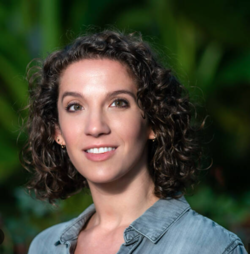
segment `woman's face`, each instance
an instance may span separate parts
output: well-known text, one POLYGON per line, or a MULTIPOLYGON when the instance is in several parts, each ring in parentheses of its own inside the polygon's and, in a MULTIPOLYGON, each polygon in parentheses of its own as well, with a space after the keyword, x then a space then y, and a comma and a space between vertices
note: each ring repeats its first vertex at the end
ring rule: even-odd
POLYGON ((142 112, 139 108, 136 102, 136 95, 137 89, 135 81, 128 72, 127 67, 117 61, 105 59, 93 60, 82 60, 68 66, 61 76, 58 101, 59 127, 56 131, 55 139, 60 139, 60 144, 65 144, 70 159, 78 171, 86 178, 89 183, 108 183, 119 179, 133 171, 147 170, 147 149, 146 144, 148 139, 154 139, 154 134, 147 124, 146 120, 142 118, 142 112))

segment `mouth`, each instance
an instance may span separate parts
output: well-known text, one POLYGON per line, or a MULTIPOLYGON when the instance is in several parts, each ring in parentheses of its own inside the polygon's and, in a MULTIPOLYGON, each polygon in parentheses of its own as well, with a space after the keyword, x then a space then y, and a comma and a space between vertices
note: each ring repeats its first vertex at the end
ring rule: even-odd
POLYGON ((112 151, 116 149, 118 147, 100 147, 98 148, 93 148, 85 150, 86 153, 96 154, 100 154, 112 151))
POLYGON ((94 147, 96 148, 92 148, 85 150, 84 150, 86 158, 91 161, 96 162, 106 161, 107 160, 113 157, 116 152, 116 151, 118 147, 94 147))

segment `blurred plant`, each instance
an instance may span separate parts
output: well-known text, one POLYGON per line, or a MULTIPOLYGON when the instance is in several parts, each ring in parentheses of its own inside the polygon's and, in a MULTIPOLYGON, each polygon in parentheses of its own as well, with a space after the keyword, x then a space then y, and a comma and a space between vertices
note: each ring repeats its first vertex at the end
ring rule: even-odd
POLYGON ((221 225, 228 228, 233 226, 235 224, 240 223, 248 218, 249 214, 250 206, 250 191, 245 193, 241 196, 231 195, 227 195, 229 194, 225 192, 219 194, 212 190, 209 186, 205 185, 201 185, 195 192, 194 196, 186 196, 186 198, 190 204, 193 209, 205 216, 211 218, 221 225))

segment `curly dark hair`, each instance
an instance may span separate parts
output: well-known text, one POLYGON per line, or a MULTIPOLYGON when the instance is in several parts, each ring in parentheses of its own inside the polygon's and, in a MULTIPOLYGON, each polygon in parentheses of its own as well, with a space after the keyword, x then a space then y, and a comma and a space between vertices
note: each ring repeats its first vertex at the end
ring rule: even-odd
POLYGON ((156 136, 156 142, 148 142, 148 160, 149 170, 155 186, 155 195, 160 198, 177 198, 183 195, 188 187, 196 182, 201 156, 201 151, 196 134, 198 129, 191 124, 191 104, 185 88, 181 85, 169 69, 165 68, 159 61, 148 45, 142 39, 140 35, 131 34, 127 35, 117 32, 106 30, 101 32, 80 37, 64 48, 51 54, 38 66, 29 68, 28 75, 30 102, 28 106, 30 112, 27 124, 29 138, 21 154, 22 163, 27 170, 32 173, 32 177, 27 185, 29 191, 34 190, 37 197, 42 200, 47 199, 50 203, 54 203, 56 199, 66 199, 84 187, 88 187, 86 179, 76 170, 69 158, 66 150, 62 148, 54 141, 55 129, 58 124, 57 102, 58 96, 59 79, 61 74, 70 64, 83 59, 110 59, 118 61, 126 65, 135 78, 138 86, 137 97, 138 106, 143 110, 144 115, 156 136))

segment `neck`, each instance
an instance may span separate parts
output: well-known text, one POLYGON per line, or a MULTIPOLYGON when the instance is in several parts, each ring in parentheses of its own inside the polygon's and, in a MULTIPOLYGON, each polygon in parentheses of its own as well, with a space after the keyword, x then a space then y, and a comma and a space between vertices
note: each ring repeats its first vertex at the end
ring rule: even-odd
POLYGON ((89 182, 89 184, 92 195, 96 210, 96 212, 91 219, 90 226, 100 226, 104 228, 112 230, 112 229, 125 226, 126 227, 139 217, 151 206, 159 199, 154 194, 154 184, 149 174, 147 168, 146 170, 142 170, 132 177, 128 175, 118 180, 111 183, 100 184, 96 184, 89 182))

